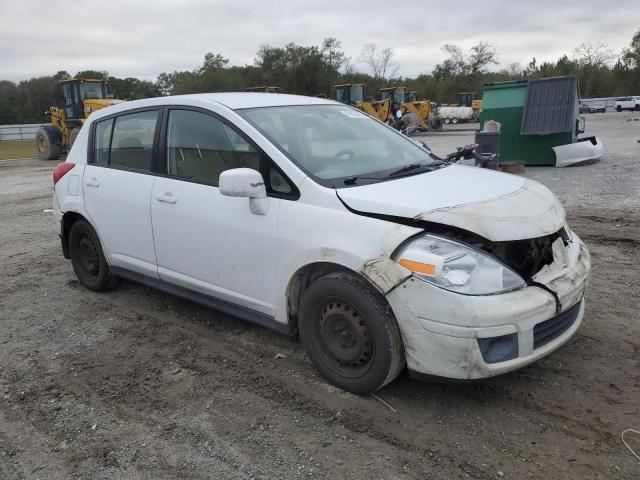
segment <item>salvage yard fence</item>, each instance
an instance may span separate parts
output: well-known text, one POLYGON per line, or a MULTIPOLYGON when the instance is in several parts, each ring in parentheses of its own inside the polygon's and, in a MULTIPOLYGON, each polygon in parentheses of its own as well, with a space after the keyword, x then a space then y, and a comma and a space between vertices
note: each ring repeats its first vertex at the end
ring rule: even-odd
POLYGON ((37 131, 43 124, 17 124, 15 125, 0 125, 0 141, 10 141, 33 140, 35 139, 35 135, 37 131))
POLYGON ((615 109, 615 103, 618 97, 603 97, 601 98, 584 98, 580 99, 580 103, 586 104, 590 106, 594 103, 603 103, 606 108, 615 109))

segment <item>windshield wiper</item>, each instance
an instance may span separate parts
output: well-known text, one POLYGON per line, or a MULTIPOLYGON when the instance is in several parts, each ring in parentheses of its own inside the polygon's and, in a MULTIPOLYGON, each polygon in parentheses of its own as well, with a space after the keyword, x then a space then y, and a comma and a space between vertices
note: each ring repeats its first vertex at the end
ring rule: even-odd
POLYGON ((371 180, 383 180, 387 178, 398 176, 418 169, 422 169, 429 171, 436 169, 443 165, 447 165, 447 162, 437 160, 430 163, 426 163, 418 162, 407 165, 382 177, 364 176, 351 176, 345 177, 343 181, 345 185, 352 185, 356 184, 358 180, 364 179, 371 180))
POLYGON ((424 168, 430 170, 437 168, 445 162, 436 161, 426 164, 421 162, 413 163, 407 165, 403 167, 388 174, 388 177, 392 177, 400 175, 415 170, 424 168))
POLYGON ((385 178, 383 177, 379 177, 359 176, 348 176, 343 179, 345 185, 352 185, 356 184, 357 181, 362 179, 373 180, 382 180, 385 178))

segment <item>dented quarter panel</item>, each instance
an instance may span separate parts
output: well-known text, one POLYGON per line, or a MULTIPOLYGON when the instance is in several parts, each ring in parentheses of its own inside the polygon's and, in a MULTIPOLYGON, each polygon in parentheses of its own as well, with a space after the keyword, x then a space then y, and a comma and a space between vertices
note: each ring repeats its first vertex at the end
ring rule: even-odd
POLYGON ((326 262, 336 264, 362 274, 383 294, 410 276, 410 271, 391 260, 390 256, 400 243, 421 231, 417 228, 355 215, 347 210, 332 190, 327 189, 307 180, 301 190, 306 193, 296 202, 283 201, 280 206, 277 233, 279 240, 279 261, 276 276, 280 294, 276 307, 276 321, 288 322, 286 290, 289 283, 297 271, 304 266, 320 262, 326 262), (323 229, 319 232, 318 225, 324 225, 323 229))

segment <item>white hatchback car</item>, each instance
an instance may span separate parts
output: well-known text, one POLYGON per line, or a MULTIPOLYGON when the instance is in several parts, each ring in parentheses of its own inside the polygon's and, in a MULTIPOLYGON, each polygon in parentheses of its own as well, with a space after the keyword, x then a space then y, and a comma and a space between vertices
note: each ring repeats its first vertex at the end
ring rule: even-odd
POLYGON ((66 161, 55 168, 53 205, 63 251, 83 285, 92 290, 107 290, 120 278, 134 280, 287 334, 300 334, 306 352, 321 373, 332 383, 352 392, 369 392, 391 382, 406 365, 414 376, 478 379, 511 371, 543 357, 567 341, 577 331, 583 317, 585 288, 591 259, 582 241, 567 226, 563 207, 545 186, 517 176, 441 162, 422 146, 351 107, 318 98, 256 93, 222 93, 158 98, 125 103, 97 111, 85 123, 66 161))

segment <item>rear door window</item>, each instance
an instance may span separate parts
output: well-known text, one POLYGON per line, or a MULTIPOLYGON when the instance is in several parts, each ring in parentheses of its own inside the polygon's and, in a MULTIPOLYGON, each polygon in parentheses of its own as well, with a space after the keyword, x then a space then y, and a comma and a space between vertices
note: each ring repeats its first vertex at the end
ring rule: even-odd
POLYGON ((156 126, 158 121, 158 111, 143 111, 119 116, 114 119, 113 130, 110 145, 109 165, 115 167, 135 170, 150 171, 152 167, 152 157, 156 126))

